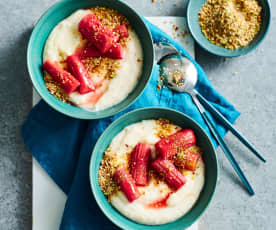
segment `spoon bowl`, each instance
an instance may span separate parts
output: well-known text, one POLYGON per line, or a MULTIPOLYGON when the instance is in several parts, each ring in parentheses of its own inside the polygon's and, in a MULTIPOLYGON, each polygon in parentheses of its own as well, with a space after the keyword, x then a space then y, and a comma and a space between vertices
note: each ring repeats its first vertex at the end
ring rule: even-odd
POLYGON ((197 82, 197 78, 198 74, 197 70, 193 63, 187 58, 184 56, 179 54, 175 54, 167 57, 163 59, 163 60, 160 64, 160 76, 163 77, 163 81, 166 86, 171 89, 177 92, 183 93, 185 92, 191 94, 197 82))

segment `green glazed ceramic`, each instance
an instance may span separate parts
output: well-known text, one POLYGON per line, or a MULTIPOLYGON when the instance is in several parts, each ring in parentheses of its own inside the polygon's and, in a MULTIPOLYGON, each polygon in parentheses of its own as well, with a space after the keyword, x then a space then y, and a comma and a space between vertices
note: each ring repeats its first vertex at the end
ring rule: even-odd
POLYGON ((93 194, 99 206, 104 213, 111 221, 122 229, 135 230, 182 230, 188 227, 196 221, 202 214, 207 207, 212 198, 216 187, 218 172, 218 165, 214 147, 213 146, 211 141, 203 129, 192 119, 182 113, 170 109, 155 107, 145 108, 132 111, 122 116, 112 123, 103 133, 98 140, 93 151, 90 163, 90 181, 93 194), (142 120, 151 119, 158 119, 163 118, 168 119, 181 127, 193 129, 196 135, 197 143, 203 150, 203 155, 206 167, 205 185, 199 199, 191 210, 185 215, 176 221, 162 225, 152 225, 154 226, 139 224, 132 221, 122 215, 111 206, 102 192, 98 183, 98 172, 101 160, 102 160, 103 154, 115 136, 123 129, 127 126, 142 120))
POLYGON ((124 3, 118 0, 63 0, 51 7, 39 20, 33 30, 28 44, 27 57, 27 64, 30 77, 34 87, 42 98, 51 106, 58 111, 69 116, 82 119, 96 119, 111 116, 125 109, 135 101, 143 91, 146 86, 151 75, 154 61, 154 54, 152 41, 150 33, 147 28, 142 19, 137 12, 124 3), (41 68, 44 45, 52 29, 62 20, 70 15, 75 11, 82 8, 89 8, 94 6, 105 6, 116 10, 123 14, 128 19, 138 35, 142 45, 144 56, 144 62, 142 74, 134 90, 129 94, 127 98, 118 104, 106 109, 98 111, 90 111, 64 103, 51 95, 45 86, 43 78, 43 73, 41 68))
POLYGON ((211 43, 209 41, 203 34, 201 31, 201 28, 198 21, 198 14, 203 5, 207 0, 189 0, 187 7, 187 22, 189 30, 191 34, 195 40, 202 48, 211 53, 218 56, 229 57, 234 57, 246 54, 253 50, 262 42, 266 35, 268 31, 271 19, 271 13, 270 4, 269 0, 258 0, 258 1, 262 8, 262 24, 261 28, 259 32, 256 36, 247 46, 237 49, 232 50, 221 47, 211 43))

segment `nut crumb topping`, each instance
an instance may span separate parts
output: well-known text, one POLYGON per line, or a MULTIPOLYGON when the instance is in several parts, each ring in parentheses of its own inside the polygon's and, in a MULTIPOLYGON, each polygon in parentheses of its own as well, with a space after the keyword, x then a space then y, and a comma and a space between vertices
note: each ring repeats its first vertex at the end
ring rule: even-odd
POLYGON ((199 23, 201 27, 202 32, 210 42, 223 47, 230 49, 234 49, 248 45, 253 39, 259 31, 261 26, 262 20, 261 13, 262 9, 257 0, 208 0, 201 9, 199 13, 199 23))
POLYGON ((107 79, 113 78, 116 76, 117 72, 117 71, 120 67, 120 60, 104 57, 95 57, 91 58, 87 58, 83 60, 82 60, 86 68, 90 74, 90 76, 96 76, 107 79))
POLYGON ((111 149, 108 148, 105 152, 102 160, 101 163, 98 174, 98 181, 101 188, 101 189, 106 196, 109 197, 114 194, 120 189, 119 185, 113 176, 114 173, 118 167, 118 162, 117 164, 116 158, 114 158, 113 154, 107 154, 111 152, 111 149))
POLYGON ((44 76, 44 80, 46 88, 48 89, 50 93, 60 100, 66 103, 67 103, 71 104, 68 94, 65 92, 63 88, 59 86, 59 84, 55 81, 53 79, 48 73, 45 73, 44 76))
POLYGON ((167 137, 172 134, 180 130, 180 128, 176 126, 170 121, 166 119, 161 118, 157 120, 156 119, 156 123, 155 130, 157 131, 156 135, 158 136, 156 137, 162 138, 160 139, 167 137))
POLYGON ((126 25, 128 29, 130 28, 130 24, 129 22, 124 15, 121 14, 117 11, 116 10, 104 7, 100 7, 96 6, 98 7, 92 7, 91 9, 92 13, 96 15, 100 21, 110 29, 114 29, 117 26, 124 24, 126 25))

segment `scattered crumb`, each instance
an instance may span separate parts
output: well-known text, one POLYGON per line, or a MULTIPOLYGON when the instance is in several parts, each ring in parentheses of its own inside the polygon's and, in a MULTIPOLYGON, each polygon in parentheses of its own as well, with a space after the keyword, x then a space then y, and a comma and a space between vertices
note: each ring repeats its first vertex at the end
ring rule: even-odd
POLYGON ((172 26, 174 31, 178 31, 179 27, 173 24, 172 26))
POLYGON ((161 90, 162 87, 159 83, 157 86, 157 91, 161 90))
POLYGON ((178 6, 179 4, 180 3, 176 2, 175 1, 174 6, 178 6))
POLYGON ((233 75, 236 76, 238 75, 238 72, 234 72, 233 75))
POLYGON ((220 99, 216 99, 216 103, 221 103, 221 100, 220 99))
POLYGON ((185 36, 189 34, 190 33, 186 30, 184 30, 183 34, 182 32, 182 37, 185 38, 185 36))

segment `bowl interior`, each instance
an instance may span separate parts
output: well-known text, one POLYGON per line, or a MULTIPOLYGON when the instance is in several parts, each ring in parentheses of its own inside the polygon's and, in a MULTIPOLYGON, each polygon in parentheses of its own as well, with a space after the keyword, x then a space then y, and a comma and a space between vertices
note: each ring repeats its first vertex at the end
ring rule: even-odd
POLYGON ((124 109, 134 102, 144 89, 150 77, 152 70, 154 57, 152 41, 150 33, 140 16, 135 11, 125 4, 117 0, 84 0, 80 1, 76 0, 63 0, 52 7, 40 18, 33 31, 29 41, 27 55, 27 61, 28 69, 33 85, 40 95, 47 103, 60 112, 72 117, 84 119, 94 119, 106 117, 113 115, 124 109), (126 16, 135 30, 142 44, 144 59, 142 74, 134 90, 130 93, 126 99, 111 107, 100 111, 90 111, 64 103, 51 95, 45 86, 43 78, 43 73, 41 68, 44 45, 52 29, 62 20, 78 9, 85 8, 89 8, 94 6, 105 6, 116 10, 126 16))
POLYGON ((269 28, 271 17, 270 8, 270 4, 268 0, 258 0, 258 1, 262 8, 262 23, 261 28, 259 32, 255 37, 247 46, 240 48, 232 50, 221 47, 211 43, 203 34, 200 27, 198 19, 198 14, 203 5, 207 0, 198 0, 196 1, 190 0, 187 7, 187 22, 189 30, 193 37, 200 46, 207 51, 216 55, 226 57, 233 57, 237 56, 244 55, 253 50, 259 45, 264 38, 269 28))
POLYGON ((216 154, 213 146, 207 135, 199 125, 195 121, 183 114, 174 110, 159 108, 146 108, 133 111, 122 116, 110 125, 99 138, 94 148, 90 163, 90 181, 92 188, 93 194, 98 204, 107 217, 118 226, 124 229, 144 229, 156 229, 160 230, 177 229, 182 230, 194 223, 207 207, 214 193, 216 185, 218 172, 216 154), (185 215, 179 219, 173 222, 168 224, 151 226, 139 224, 128 219, 115 210, 110 204, 102 192, 98 183, 98 171, 104 152, 112 140, 122 129, 131 124, 148 119, 157 119, 160 118, 165 118, 184 128, 189 128, 193 129, 196 135, 198 145, 202 148, 204 155, 204 159, 206 166, 206 177, 204 188, 199 199, 191 210, 185 215))

